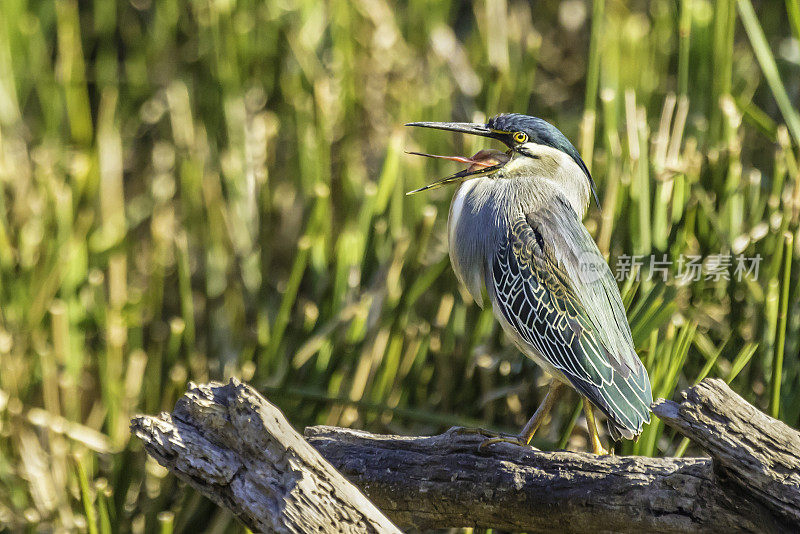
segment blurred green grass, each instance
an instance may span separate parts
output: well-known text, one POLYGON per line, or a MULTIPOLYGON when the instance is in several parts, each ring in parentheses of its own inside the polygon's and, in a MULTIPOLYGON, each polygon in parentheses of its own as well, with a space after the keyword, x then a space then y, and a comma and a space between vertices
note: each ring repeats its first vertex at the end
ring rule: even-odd
MULTIPOLYGON (((621 283, 638 350, 650 371, 654 394, 667 397, 707 375, 723 377, 750 401, 793 426, 800 425, 800 235, 800 153, 800 2, 657 0, 649 2, 457 2, 174 0, 117 2, 5 0, 0 5, 0 520, 0 531, 79 530, 93 532, 239 532, 236 522, 147 460, 126 431, 131 414, 171 409, 188 382, 239 376, 265 391, 297 427, 323 423, 407 433, 437 432, 453 424, 516 430, 533 411, 542 394, 542 374, 505 341, 492 316, 466 300, 449 269, 444 228, 451 189, 407 198, 403 193, 453 169, 406 156, 404 150, 472 154, 478 141, 435 132, 403 130, 410 120, 478 120, 503 111, 527 112, 554 122, 579 146, 598 184, 603 210, 592 208, 585 223, 613 264, 623 255, 733 255, 762 256, 758 278, 662 282, 657 275, 621 283)), ((541 447, 586 447, 577 398, 569 395, 534 441, 541 447)), ((619 445, 618 452, 660 456, 698 452, 655 420, 638 442, 619 445)))

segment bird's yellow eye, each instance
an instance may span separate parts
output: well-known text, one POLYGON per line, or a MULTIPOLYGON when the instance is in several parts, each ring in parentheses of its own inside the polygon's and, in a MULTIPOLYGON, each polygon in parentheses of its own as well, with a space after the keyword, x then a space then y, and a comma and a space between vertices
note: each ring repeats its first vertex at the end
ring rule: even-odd
POLYGON ((520 131, 515 133, 514 133, 513 137, 514 141, 520 144, 524 143, 528 141, 528 135, 525 133, 520 131))

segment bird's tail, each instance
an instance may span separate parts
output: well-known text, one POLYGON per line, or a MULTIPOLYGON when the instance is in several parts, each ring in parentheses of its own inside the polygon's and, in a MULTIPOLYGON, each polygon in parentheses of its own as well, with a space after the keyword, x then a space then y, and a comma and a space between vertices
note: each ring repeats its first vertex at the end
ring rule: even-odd
POLYGON ((598 406, 607 417, 607 424, 610 435, 615 442, 624 438, 630 440, 636 440, 641 433, 644 425, 650 422, 650 407, 652 403, 652 395, 650 381, 644 366, 641 366, 636 374, 632 373, 625 379, 617 374, 613 389, 619 391, 605 395, 606 406, 598 406))

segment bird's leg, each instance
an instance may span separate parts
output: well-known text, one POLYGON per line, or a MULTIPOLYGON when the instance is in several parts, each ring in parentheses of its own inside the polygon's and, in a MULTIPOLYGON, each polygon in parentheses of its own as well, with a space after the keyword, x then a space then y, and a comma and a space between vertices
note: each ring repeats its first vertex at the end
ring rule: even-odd
POLYGON ((536 431, 549 413, 560 393, 561 382, 555 379, 552 379, 545 397, 540 405, 534 414, 526 424, 521 431, 519 437, 525 444, 529 444, 536 431))
POLYGON ((596 421, 594 416, 593 407, 590 402, 586 397, 583 397, 584 409, 588 430, 590 437, 593 453, 599 455, 607 455, 608 451, 603 447, 596 425, 596 421))
POLYGON ((555 379, 552 379, 545 397, 533 415, 523 428, 518 436, 510 438, 505 438, 501 437, 490 439, 482 443, 479 448, 482 449, 487 446, 495 443, 506 442, 521 445, 528 445, 537 430, 551 410, 560 392, 561 382, 555 379))

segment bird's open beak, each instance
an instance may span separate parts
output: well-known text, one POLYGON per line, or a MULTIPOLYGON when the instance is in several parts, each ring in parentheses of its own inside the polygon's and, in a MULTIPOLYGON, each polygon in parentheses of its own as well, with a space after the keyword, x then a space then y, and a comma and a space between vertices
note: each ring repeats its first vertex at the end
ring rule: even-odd
MULTIPOLYGON (((410 195, 423 191, 438 188, 447 184, 460 181, 472 176, 487 174, 499 169, 504 165, 506 161, 488 163, 472 158, 457 156, 443 156, 413 152, 408 152, 417 155, 444 159, 469 164, 469 168, 413 191, 406 193, 410 195)), ((414 122, 404 125, 408 126, 429 128, 476 135, 498 139, 498 133, 483 124, 477 123, 445 122, 414 122)))
POLYGON ((407 153, 426 157, 443 159, 468 164, 468 168, 442 179, 418 189, 406 193, 406 195, 411 195, 416 193, 441 187, 450 183, 459 182, 469 177, 487 174, 495 171, 501 168, 507 162, 483 161, 468 157, 456 156, 446 156, 414 152, 407 152, 407 153))

